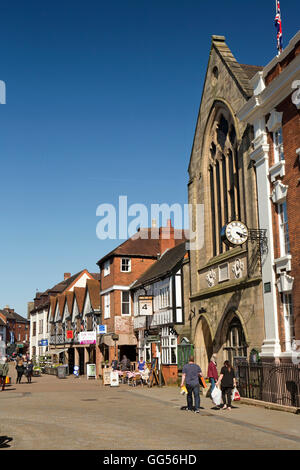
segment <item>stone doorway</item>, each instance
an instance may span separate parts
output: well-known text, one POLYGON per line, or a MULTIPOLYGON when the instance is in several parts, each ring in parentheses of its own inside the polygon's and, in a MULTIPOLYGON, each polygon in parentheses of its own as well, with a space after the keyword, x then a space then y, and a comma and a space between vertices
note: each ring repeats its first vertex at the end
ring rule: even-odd
POLYGON ((199 321, 196 328, 194 343, 194 349, 195 363, 199 365, 201 368, 204 376, 206 376, 209 362, 211 357, 213 353, 213 347, 211 333, 206 319, 203 316, 199 321))

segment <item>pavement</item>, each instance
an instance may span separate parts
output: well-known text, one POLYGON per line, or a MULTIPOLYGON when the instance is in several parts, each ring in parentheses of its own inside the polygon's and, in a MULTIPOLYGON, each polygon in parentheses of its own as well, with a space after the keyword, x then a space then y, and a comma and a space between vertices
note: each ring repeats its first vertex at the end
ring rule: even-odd
POLYGON ((24 376, 21 384, 16 384, 16 372, 11 364, 10 374, 13 382, 4 392, 0 392, 0 448, 8 450, 192 450, 300 450, 300 415, 254 407, 237 403, 231 411, 215 409, 209 398, 201 397, 201 409, 199 414, 180 410, 186 403, 186 398, 179 394, 179 387, 132 387, 126 384, 118 387, 104 386, 101 381, 83 377, 77 378, 70 376, 65 379, 60 379, 55 376, 45 375, 33 379, 30 385, 24 376), (1 436, 7 436, 6 444, 1 445, 1 436))

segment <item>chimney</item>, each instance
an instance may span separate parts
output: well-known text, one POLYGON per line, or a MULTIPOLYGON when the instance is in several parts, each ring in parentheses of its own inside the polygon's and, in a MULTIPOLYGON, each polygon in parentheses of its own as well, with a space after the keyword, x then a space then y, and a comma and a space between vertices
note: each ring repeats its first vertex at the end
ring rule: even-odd
POLYGON ((71 277, 71 273, 64 273, 64 281, 65 281, 71 277))
POLYGON ((167 219, 167 226, 165 227, 160 227, 159 232, 160 247, 160 251, 161 255, 168 249, 175 247, 174 231, 174 227, 172 227, 171 219, 167 219))

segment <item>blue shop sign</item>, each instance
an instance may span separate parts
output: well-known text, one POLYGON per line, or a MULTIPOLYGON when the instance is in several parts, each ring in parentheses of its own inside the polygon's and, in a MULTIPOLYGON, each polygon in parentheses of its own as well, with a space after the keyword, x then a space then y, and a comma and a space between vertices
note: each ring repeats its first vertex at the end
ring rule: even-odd
POLYGON ((107 332, 107 325, 98 325, 98 329, 97 333, 100 334, 106 334, 107 332))
POLYGON ((44 340, 40 340, 38 343, 39 346, 48 346, 48 340, 46 339, 42 339, 44 340))

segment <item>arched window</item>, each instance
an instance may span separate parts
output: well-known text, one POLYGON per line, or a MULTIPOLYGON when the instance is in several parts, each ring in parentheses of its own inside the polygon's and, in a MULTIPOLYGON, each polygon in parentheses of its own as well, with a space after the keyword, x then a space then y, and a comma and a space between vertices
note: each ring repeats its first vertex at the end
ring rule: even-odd
POLYGON ((227 351, 227 358, 233 365, 234 357, 247 357, 247 345, 242 325, 238 317, 234 317, 229 325, 228 330, 226 345, 224 348, 225 351, 227 351))
POLYGON ((212 239, 212 256, 216 256, 229 249, 221 240, 221 230, 227 223, 233 220, 238 220, 241 218, 240 199, 240 192, 237 144, 236 133, 232 117, 229 110, 221 108, 221 110, 215 112, 215 118, 212 124, 209 145, 209 164, 208 166, 209 174, 211 217, 212 239))

